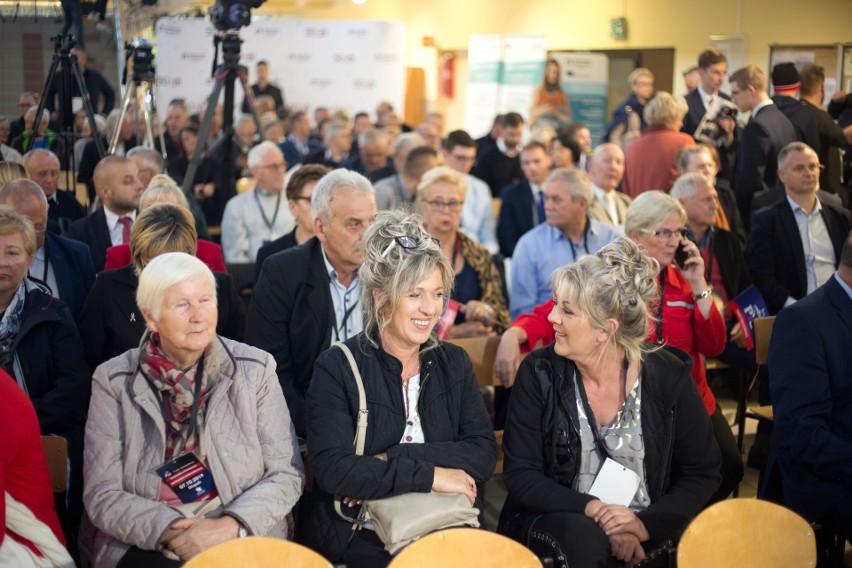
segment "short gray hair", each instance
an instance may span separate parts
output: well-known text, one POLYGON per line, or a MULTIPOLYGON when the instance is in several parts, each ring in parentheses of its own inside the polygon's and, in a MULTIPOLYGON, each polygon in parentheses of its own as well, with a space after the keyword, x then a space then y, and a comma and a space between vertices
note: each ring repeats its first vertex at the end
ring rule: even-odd
POLYGON ((817 154, 811 147, 804 143, 799 141, 795 141, 787 144, 778 152, 777 161, 778 169, 783 169, 786 165, 789 155, 795 152, 800 153, 811 153, 815 155, 817 154))
POLYGON ((676 97, 665 91, 659 91, 645 106, 643 114, 643 118, 648 125, 655 126, 663 126, 668 125, 682 119, 686 115, 688 108, 686 101, 683 97, 676 97))
POLYGON ((410 150, 416 147, 427 145, 424 139, 418 132, 407 132, 398 136, 395 141, 393 147, 393 151, 395 155, 398 155, 402 152, 410 150))
POLYGON ((105 129, 105 133, 108 137, 112 137, 120 118, 121 114, 121 109, 113 109, 106 117, 105 129))
POLYGON ((160 153, 151 148, 143 146, 136 146, 127 152, 127 157, 131 159, 138 156, 144 162, 155 168, 157 174, 163 174, 165 167, 165 162, 160 153))
POLYGON ((684 201, 690 199, 702 185, 712 187, 715 185, 704 174, 697 172, 682 174, 675 182, 669 192, 670 196, 677 200, 684 201))
POLYGON ((354 171, 343 169, 336 169, 323 176, 314 188, 311 197, 312 217, 320 218, 327 222, 331 220, 330 209, 330 203, 338 191, 345 188, 350 188, 373 197, 375 193, 373 186, 367 178, 354 171))
MULTIPOLYGON (((364 312, 364 329, 366 338, 374 347, 378 347, 381 334, 392 318, 401 298, 417 284, 427 278, 438 268, 441 274, 445 298, 449 298, 455 278, 453 267, 441 251, 438 243, 431 238, 423 223, 421 216, 400 210, 379 212, 374 222, 364 235, 363 246, 365 259, 358 272, 361 283, 361 300, 364 312), (394 241, 398 237, 408 237, 418 240, 420 244, 414 249, 405 249, 394 241)), ((432 334, 426 344, 426 350, 439 346, 437 338, 432 334)))
POLYGON ((346 122, 335 120, 330 123, 326 128, 324 139, 324 143, 328 146, 333 137, 340 132, 351 129, 346 122))
POLYGON ((585 198, 587 203, 591 203, 593 196, 593 191, 591 183, 585 173, 577 169, 559 168, 555 168, 545 181, 544 185, 551 183, 561 183, 565 185, 566 193, 574 199, 581 198, 585 198))
POLYGON ((375 128, 371 128, 364 131, 359 135, 358 140, 359 147, 362 148, 368 145, 383 144, 387 144, 389 141, 388 133, 383 130, 375 128))
POLYGON ((260 166, 263 156, 270 152, 274 152, 283 158, 283 154, 278 145, 270 141, 263 141, 249 150, 247 157, 247 164, 250 170, 259 166, 260 166))
POLYGON ((151 260, 141 272, 138 283, 136 295, 136 303, 142 311, 150 313, 154 320, 158 320, 163 301, 167 290, 172 286, 186 282, 200 276, 202 276, 216 294, 216 281, 212 272, 202 261, 191 255, 181 252, 173 252, 160 255, 151 260))
POLYGON ((664 192, 657 190, 652 190, 643 193, 636 197, 628 207, 625 220, 625 232, 628 237, 635 238, 636 233, 645 230, 655 230, 671 216, 676 213, 680 218, 681 223, 685 223, 687 216, 685 211, 680 202, 664 192))

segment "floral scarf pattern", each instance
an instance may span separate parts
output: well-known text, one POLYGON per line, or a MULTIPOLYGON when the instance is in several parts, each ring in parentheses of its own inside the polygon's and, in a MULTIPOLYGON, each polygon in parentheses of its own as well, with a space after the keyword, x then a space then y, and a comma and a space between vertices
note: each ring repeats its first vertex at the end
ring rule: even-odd
POLYGON ((161 349, 159 335, 155 333, 149 333, 143 338, 139 353, 139 364, 143 374, 149 382, 162 396, 162 408, 166 426, 166 460, 184 453, 192 452, 199 445, 199 432, 203 429, 204 415, 204 405, 209 391, 207 375, 201 371, 201 381, 200 398, 195 427, 190 435, 189 429, 194 401, 197 375, 203 364, 203 355, 200 362, 188 371, 184 371, 166 357, 161 349))
POLYGON ((16 362, 17 355, 13 350, 13 345, 22 323, 22 313, 24 308, 26 291, 26 284, 22 282, 0 321, 0 366, 21 385, 23 380, 23 376, 18 376, 20 367, 16 362))

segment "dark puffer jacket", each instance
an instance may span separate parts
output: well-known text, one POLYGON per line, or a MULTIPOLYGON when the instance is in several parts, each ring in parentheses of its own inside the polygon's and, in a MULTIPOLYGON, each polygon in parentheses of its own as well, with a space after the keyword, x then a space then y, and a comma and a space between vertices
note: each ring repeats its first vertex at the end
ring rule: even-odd
MULTIPOLYGON (((504 437, 504 478, 510 495, 502 511, 498 531, 525 543, 530 524, 541 514, 559 512, 583 514, 585 507, 594 497, 571 489, 580 465, 580 437, 573 377, 575 369, 573 362, 557 355, 552 345, 531 353, 521 364, 514 387, 504 437)), ((676 534, 699 511, 719 485, 721 458, 709 418, 690 374, 691 360, 687 354, 678 350, 661 349, 647 355, 642 368, 642 398, 641 415, 645 455, 645 477, 651 500, 651 506, 637 515, 647 528, 653 542, 659 543, 676 534)))

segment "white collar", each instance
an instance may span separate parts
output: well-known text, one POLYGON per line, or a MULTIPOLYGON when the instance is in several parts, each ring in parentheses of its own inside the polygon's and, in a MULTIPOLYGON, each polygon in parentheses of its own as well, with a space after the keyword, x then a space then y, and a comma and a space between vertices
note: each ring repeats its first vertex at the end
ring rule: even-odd
POLYGON ((113 212, 105 206, 103 208, 108 228, 112 229, 117 225, 119 217, 129 217, 134 223, 137 214, 136 210, 126 214, 120 215, 113 212))

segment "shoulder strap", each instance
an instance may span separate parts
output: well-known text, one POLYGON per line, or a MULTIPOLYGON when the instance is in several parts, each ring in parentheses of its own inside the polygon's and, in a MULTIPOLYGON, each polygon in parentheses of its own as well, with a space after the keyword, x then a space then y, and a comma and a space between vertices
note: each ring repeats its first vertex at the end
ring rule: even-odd
POLYGON ((356 435, 353 443, 356 448, 356 455, 363 455, 366 436, 366 431, 368 423, 368 412, 365 391, 361 375, 350 349, 343 342, 336 342, 331 346, 341 349, 348 361, 354 376, 358 390, 359 398, 359 410, 357 418, 356 431, 356 435))

